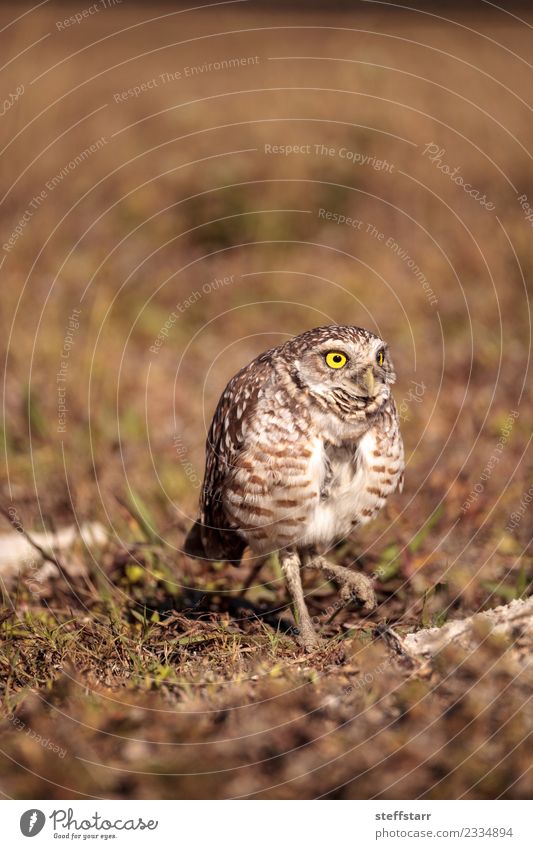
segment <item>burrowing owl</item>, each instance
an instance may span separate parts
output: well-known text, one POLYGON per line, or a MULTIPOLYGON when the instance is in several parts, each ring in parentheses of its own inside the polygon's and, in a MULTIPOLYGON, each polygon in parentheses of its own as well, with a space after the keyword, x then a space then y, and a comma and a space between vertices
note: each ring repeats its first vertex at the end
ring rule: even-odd
POLYGON ((312 329, 260 355, 232 378, 218 402, 206 444, 206 465, 199 518, 187 536, 185 551, 191 556, 239 563, 246 545, 258 556, 277 551, 293 601, 302 643, 309 650, 318 643, 304 599, 299 567, 314 565, 341 585, 342 599, 356 598, 368 612, 376 606, 375 594, 370 580, 360 573, 327 562, 322 555, 328 547, 374 517, 394 490, 402 487, 404 462, 397 412, 390 388, 396 377, 386 343, 370 331, 358 327, 333 325, 312 329))

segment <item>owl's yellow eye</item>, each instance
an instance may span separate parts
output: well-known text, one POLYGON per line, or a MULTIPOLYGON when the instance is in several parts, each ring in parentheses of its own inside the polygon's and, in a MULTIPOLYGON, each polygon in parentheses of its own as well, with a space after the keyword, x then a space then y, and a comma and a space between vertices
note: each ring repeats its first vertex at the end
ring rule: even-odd
POLYGON ((340 352, 334 351, 330 351, 326 356, 325 360, 327 365, 331 368, 337 369, 342 368, 346 364, 347 360, 347 356, 340 352))
POLYGON ((379 366, 382 366, 384 362, 385 356, 383 349, 381 349, 377 352, 376 357, 376 361, 379 366))

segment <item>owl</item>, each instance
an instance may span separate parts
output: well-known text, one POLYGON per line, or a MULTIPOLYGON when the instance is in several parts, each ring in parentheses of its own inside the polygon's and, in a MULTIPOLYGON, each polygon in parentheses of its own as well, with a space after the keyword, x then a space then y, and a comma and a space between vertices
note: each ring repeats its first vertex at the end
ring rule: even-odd
POLYGON ((330 547, 376 516, 390 494, 403 486, 404 456, 397 411, 390 389, 396 376, 387 345, 380 337, 361 327, 333 325, 311 329, 258 356, 231 379, 218 402, 206 443, 206 463, 199 517, 186 537, 185 552, 189 556, 238 564, 247 545, 258 557, 277 552, 292 600, 300 642, 306 650, 313 650, 319 643, 305 602, 300 569, 313 565, 340 586, 342 601, 356 600, 365 612, 377 605, 371 580, 359 572, 329 562, 324 555, 330 547))

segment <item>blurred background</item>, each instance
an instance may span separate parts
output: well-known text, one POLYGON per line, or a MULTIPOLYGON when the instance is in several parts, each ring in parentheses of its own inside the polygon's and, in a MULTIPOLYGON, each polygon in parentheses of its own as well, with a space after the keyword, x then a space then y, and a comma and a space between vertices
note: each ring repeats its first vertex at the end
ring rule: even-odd
MULTIPOLYGON (((314 326, 335 322, 362 325, 380 334, 390 345, 398 376, 396 391, 407 457, 405 490, 379 519, 347 544, 338 556, 382 571, 379 589, 385 618, 429 626, 528 594, 531 580, 531 511, 519 509, 531 480, 530 311, 533 220, 531 14, 527 4, 460 3, 407 5, 377 2, 309 3, 224 2, 188 9, 183 3, 81 2, 1 5, 0 16, 2 50, 0 320, 3 375, 1 498, 5 509, 13 504, 25 528, 35 532, 98 519, 121 547, 141 539, 165 550, 160 564, 136 556, 113 562, 112 585, 137 604, 166 586, 179 609, 184 585, 226 590, 245 574, 191 564, 179 553, 184 533, 195 514, 203 472, 204 440, 219 395, 230 377, 260 352, 314 326)), ((35 615, 44 608, 86 612, 99 592, 74 598, 57 586, 36 600, 19 587, 18 604, 35 615)), ((11 794, 66 793, 29 780, 23 770, 11 794)), ((120 790, 103 782, 101 794, 162 793, 141 784, 120 790)), ((274 583, 270 599, 284 597, 281 586, 274 583)), ((206 792, 219 796, 232 791, 210 786, 206 792)), ((310 785, 294 794, 327 792, 310 785)), ((371 794, 364 782, 349 792, 371 794)), ((14 691, 32 683, 22 675, 14 691)), ((79 776, 68 787, 78 793, 79 776)))

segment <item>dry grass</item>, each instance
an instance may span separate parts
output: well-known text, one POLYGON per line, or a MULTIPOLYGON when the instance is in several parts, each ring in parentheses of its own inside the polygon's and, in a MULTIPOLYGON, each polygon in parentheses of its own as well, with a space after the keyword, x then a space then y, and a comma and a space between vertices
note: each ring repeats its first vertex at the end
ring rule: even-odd
MULTIPOLYGON (((36 584, 35 569, 5 590, 0 658, 6 718, 2 726, 1 790, 13 797, 389 797, 523 797, 531 795, 527 670, 512 663, 506 641, 485 638, 469 656, 456 648, 423 669, 394 658, 375 627, 389 622, 399 633, 443 623, 530 593, 532 572, 529 511, 512 531, 504 530, 530 484, 531 399, 528 384, 530 340, 531 232, 515 195, 526 192, 532 204, 530 70, 525 64, 531 32, 502 14, 459 17, 460 26, 407 12, 392 15, 368 6, 351 15, 222 8, 156 20, 159 9, 124 4, 60 33, 54 23, 79 8, 48 4, 2 33, 7 60, 46 33, 52 34, 2 70, 4 92, 25 84, 24 96, 1 118, 0 140, 7 169, 2 215, 3 244, 40 190, 47 195, 4 259, 0 339, 5 365, 4 467, 0 471, 2 507, 13 505, 27 531, 90 519, 104 521, 112 540, 104 552, 79 549, 64 560, 67 577, 36 584), (179 550, 196 505, 206 426, 228 376, 260 351, 299 331, 332 320, 377 328, 390 343, 398 372, 397 401, 405 403, 406 489, 376 522, 331 553, 338 561, 376 574, 380 607, 367 621, 351 610, 335 613, 336 589, 306 574, 310 607, 324 631, 324 649, 302 657, 288 634, 287 596, 273 562, 243 598, 247 569, 192 563, 179 550), (496 206, 492 213, 468 196, 422 154, 430 141, 445 149, 444 160, 496 206), (58 432, 58 382, 65 337, 74 308, 80 311, 66 370, 66 430, 58 432), (187 66, 252 55, 261 59, 242 68, 185 76, 187 66), (315 143, 389 162, 391 169, 354 164, 340 155, 314 155, 315 143), (117 103, 114 94, 180 69, 183 76, 117 103), (420 267, 439 301, 432 305, 406 260, 385 244, 390 237, 420 267), (50 190, 45 184, 101 136, 106 142, 50 190), (287 156, 265 153, 265 144, 309 145, 312 152, 287 156), (324 220, 320 208, 359 219, 361 230, 324 220), (156 355, 149 350, 173 310, 178 315, 156 355), (465 511, 461 509, 481 480, 483 488, 465 511), (481 476, 497 450, 497 460, 484 480, 481 476), (203 285, 233 275, 229 285, 203 285), (425 390, 414 401, 413 380, 425 390)), ((2 5, 0 26, 16 16, 20 7, 2 5)))

